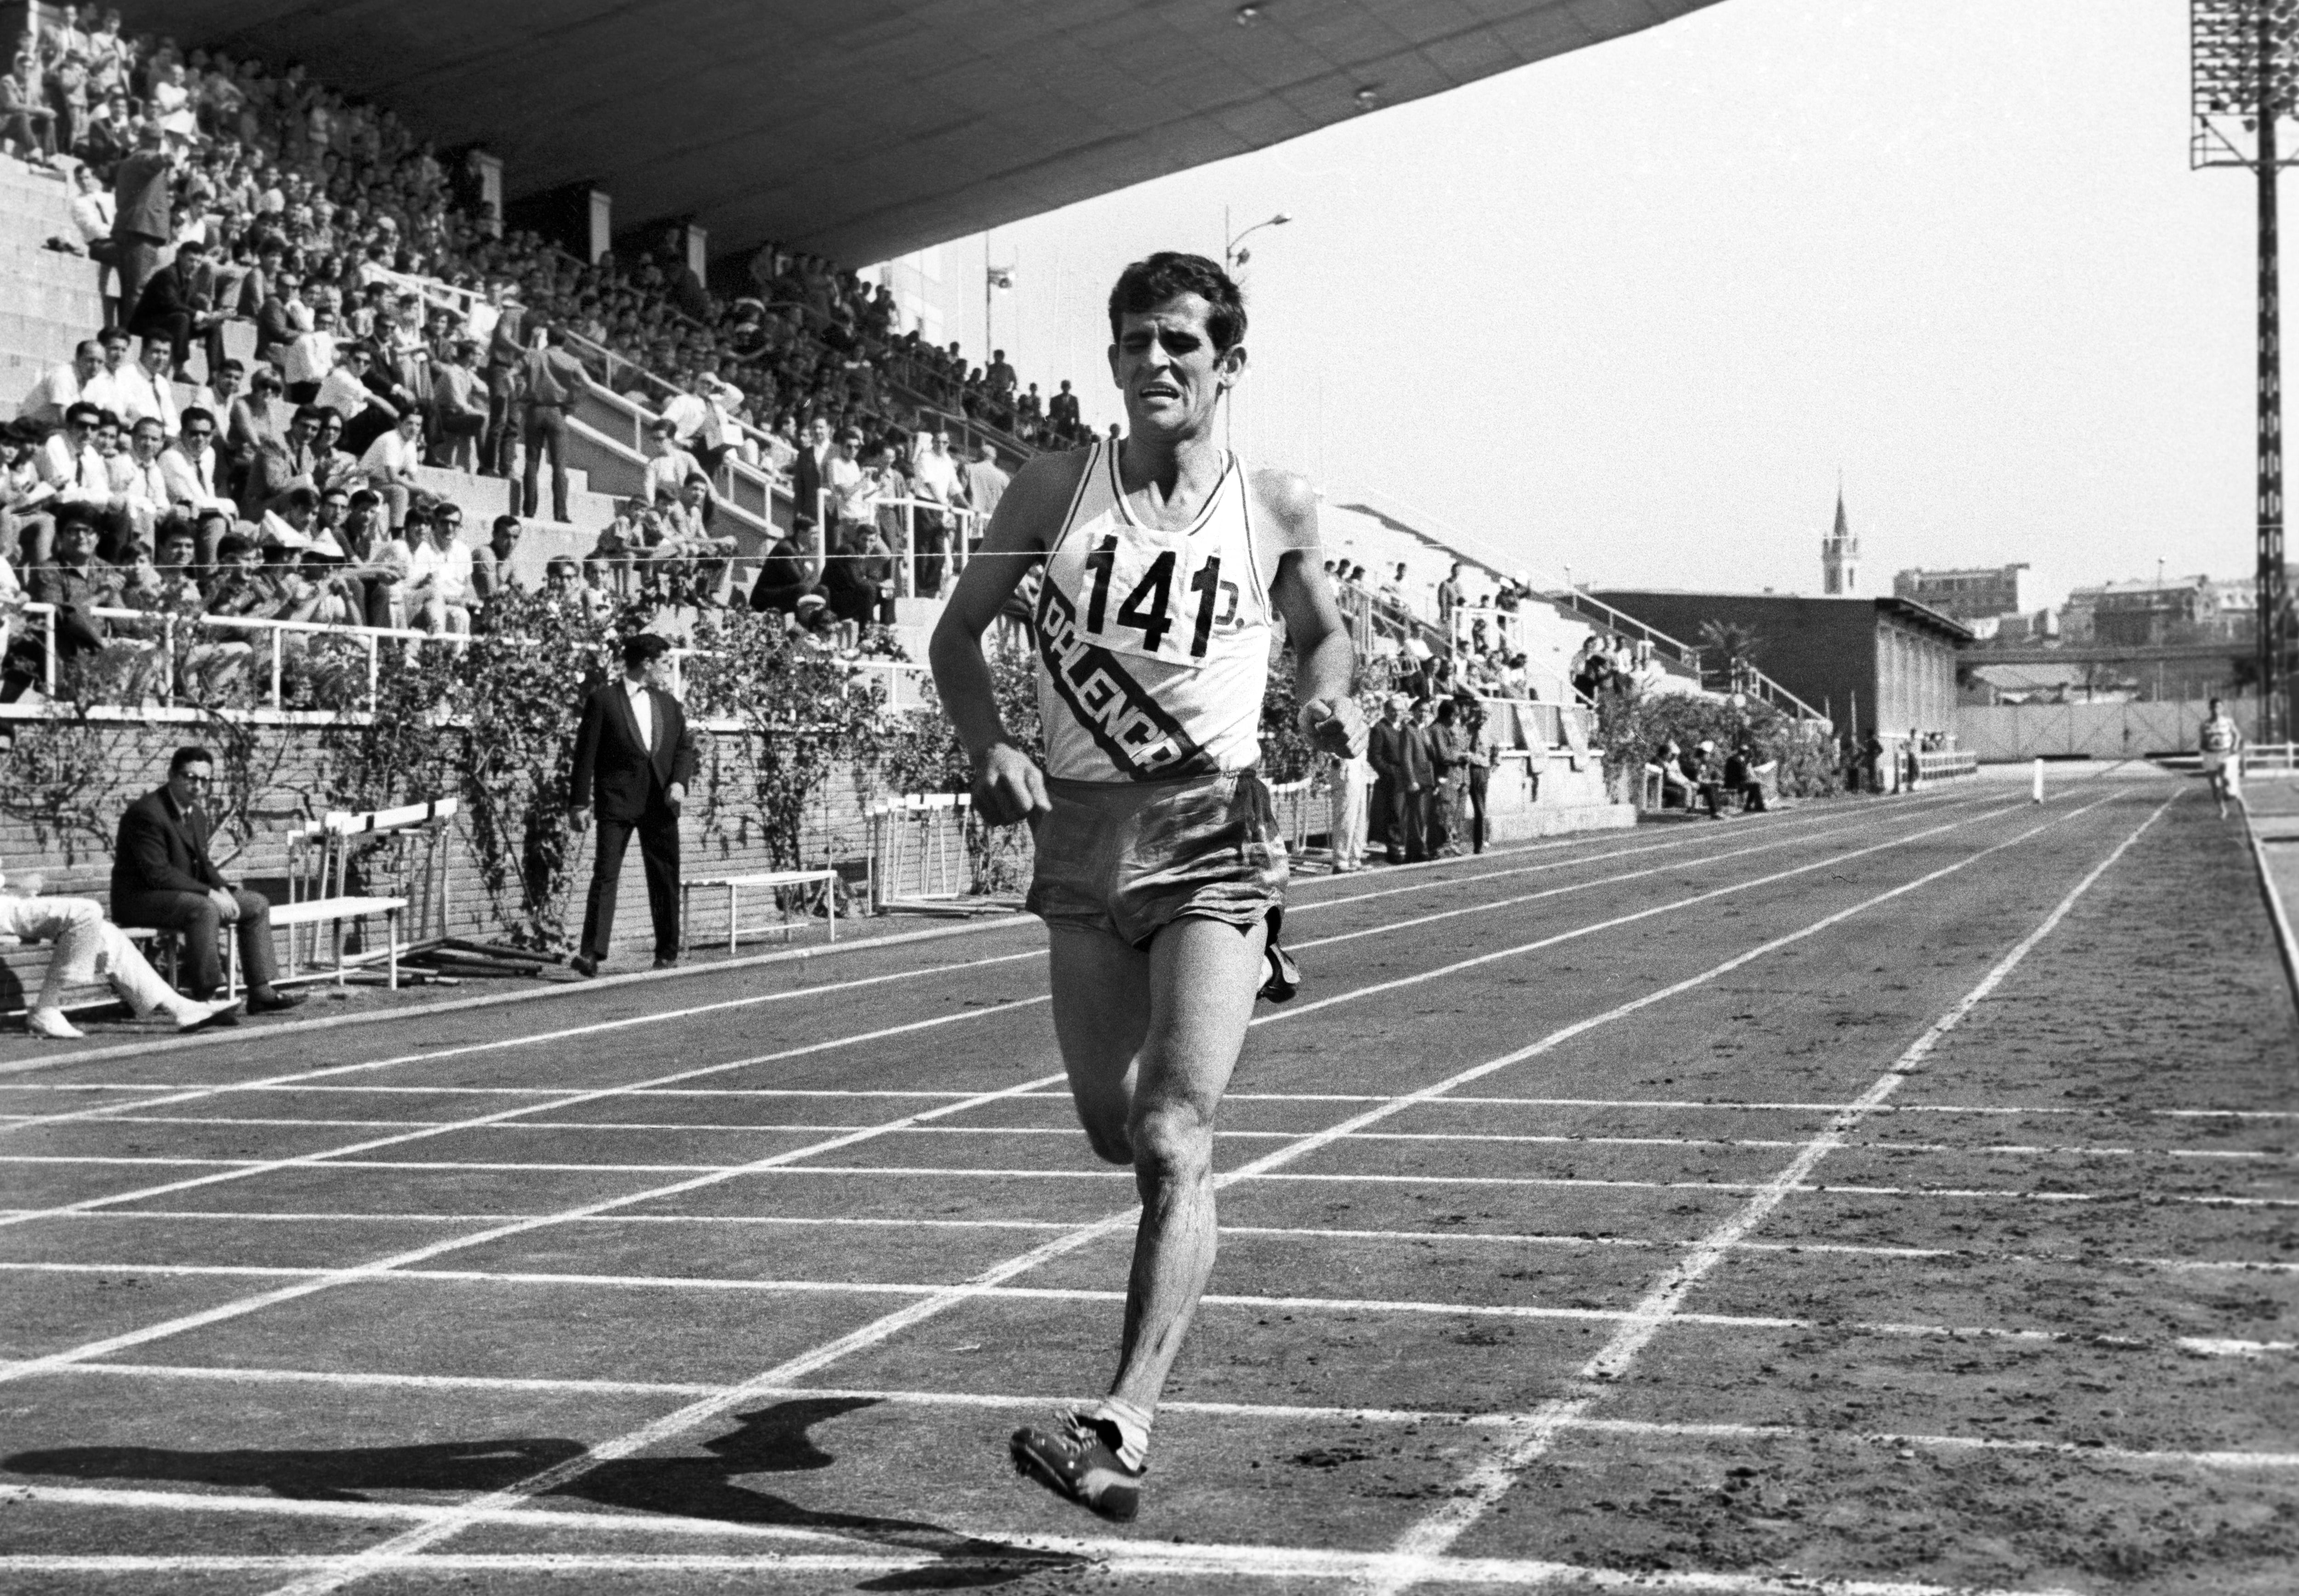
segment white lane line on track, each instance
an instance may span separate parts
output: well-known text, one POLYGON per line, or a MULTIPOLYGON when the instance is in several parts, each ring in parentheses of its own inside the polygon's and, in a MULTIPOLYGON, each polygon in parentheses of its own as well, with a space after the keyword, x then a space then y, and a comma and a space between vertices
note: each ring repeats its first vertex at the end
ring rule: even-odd
MULTIPOLYGON (((1792 1137, 1709 1137, 1567 1133, 1402 1132, 1367 1131, 1346 1138, 1352 1143, 1454 1144, 1578 1147, 1786 1150, 1803 1145, 1792 1137)), ((2299 1163, 2299 1154, 2286 1150, 2150 1147, 2076 1144, 1949 1144, 1868 1139, 1853 1145, 1856 1150, 1890 1154, 2183 1159, 2299 1163)), ((868 1129, 860 1123, 801 1121, 743 1123, 727 1122, 522 1120, 488 1128, 519 1132, 673 1133, 685 1137, 818 1134, 868 1129)), ((407 1129, 435 1129, 447 1122, 436 1120, 212 1116, 122 1115, 105 1118, 99 1124, 214 1128, 407 1129)), ((903 1133, 935 1137, 1051 1137, 1075 1139, 1073 1125, 934 1125, 903 1133)), ((27 1162, 106 1162, 106 1155, 0 1154, 0 1164, 27 1162)), ((1299 1131, 1220 1129, 1215 1134, 1222 1140, 1288 1140, 1299 1131)), ((178 1162, 232 1165, 261 1163, 260 1159, 138 1157, 113 1162, 178 1162)), ((698 1169, 718 1165, 671 1166, 698 1169)))
MULTIPOLYGON (((376 1572, 477 1575, 701 1575, 762 1576, 869 1573, 920 1575, 920 1585, 977 1586, 1037 1571, 1150 1578, 1199 1576, 1277 1580, 1360 1578, 1392 1567, 1393 1555, 1305 1547, 1166 1544, 1147 1541, 1008 1534, 968 1542, 1010 1547, 1004 1553, 956 1549, 944 1552, 764 1552, 757 1554, 425 1554, 378 1558, 376 1572)), ((1523 1589, 1566 1584, 1581 1589, 1704 1592, 1717 1596, 2082 1596, 2062 1589, 1946 1586, 1920 1582, 1849 1580, 1693 1571, 1625 1571, 1530 1559, 1448 1559, 1446 1577, 1454 1584, 1523 1589)), ((328 1555, 43 1555, 0 1556, 0 1573, 112 1574, 289 1573, 328 1568, 328 1555)), ((557 1528, 604 1516, 538 1509, 502 1522, 557 1528)), ((305 1516, 419 1522, 437 1510, 409 1508, 305 1516)), ((710 1525, 701 1534, 741 1541, 761 1532, 750 1526, 710 1525)), ((217 1498, 179 1493, 187 1501, 149 1505, 190 1508, 218 1503, 217 1498)), ((614 1527, 666 1529, 671 1526, 621 1515, 614 1527)), ((380 1504, 301 1503, 297 1509, 378 1508, 380 1504)))
MULTIPOLYGON (((1135 1209, 1120 1210, 984 1270, 962 1285, 922 1300, 763 1371, 754 1377, 589 1449, 584 1455, 461 1504, 466 1510, 485 1511, 560 1490, 601 1466, 677 1437, 751 1400, 756 1389, 787 1385, 852 1353, 881 1344, 913 1326, 979 1297, 982 1293, 1136 1221, 1135 1209)), ((1347 1133, 1562 1045, 1564 1041, 1701 986, 1780 948, 1803 941, 1879 905, 1896 899, 2112 800, 2112 793, 1975 851, 1955 861, 1722 962, 1708 970, 1559 1030, 1530 1045, 1374 1108, 1215 1178, 1218 1187, 1280 1166, 1347 1133)), ((318 1596, 363 1578, 385 1561, 453 1537, 470 1523, 450 1515, 347 1557, 331 1567, 281 1587, 273 1596, 318 1596)), ((1905 840, 1954 827, 1937 827, 1905 840)))
MULTIPOLYGON (((37 1155, 0 1158, 0 1165, 86 1167, 223 1167, 228 1175, 268 1173, 285 1168, 423 1173, 548 1174, 838 1177, 934 1181, 986 1180, 1130 1183, 1133 1175, 1122 1169, 917 1165, 845 1165, 791 1162, 639 1163, 351 1159, 317 1154, 303 1159, 257 1162, 164 1157, 37 1155)), ((1800 1184, 1789 1188, 1796 1193, 1839 1196, 2077 1203, 2123 1203, 2217 1208, 2299 1209, 2299 1197, 2257 1197, 2211 1193, 2167 1193, 2157 1189, 2105 1192, 2025 1188, 1975 1188, 1837 1182, 1800 1184)), ((1769 1182, 1561 1176, 1480 1176, 1452 1174, 1284 1171, 1253 1177, 1271 1182, 1550 1189, 1584 1188, 1741 1194, 1764 1190, 1769 1182)), ((103 1198, 56 1208, 0 1211, 0 1225, 96 1212, 103 1198)), ((204 1186, 215 1178, 204 1177, 148 1189, 163 1193, 204 1186)), ((870 1128, 870 1136, 895 1134, 870 1128)))
MULTIPOLYGON (((405 1268, 375 1271, 368 1279, 434 1284, 786 1295, 928 1297, 951 1290, 952 1282, 897 1282, 405 1268)), ((1802 1330, 1821 1329, 1882 1336, 2080 1344, 2129 1350, 2175 1350, 2201 1356, 2255 1357, 2299 1350, 2299 1343, 2228 1337, 2183 1336, 2161 1339, 2028 1328, 1679 1311, 1668 1322, 1724 1330, 1802 1330)), ((1639 1310, 1382 1299, 1207 1293, 1201 1306, 1253 1311, 1611 1322, 1639 1322, 1639 1310)), ((337 1269, 313 1266, 27 1261, 0 1262, 0 1273, 319 1280, 341 1273, 337 1269)), ((1122 1289, 1000 1286, 981 1288, 981 1299, 1123 1302, 1122 1289)))
MULTIPOLYGON (((126 1109, 151 1109, 181 1102, 195 1102, 225 1092, 247 1092, 296 1086, 369 1070, 389 1070, 399 1065, 415 1065, 445 1058, 453 1058, 516 1046, 531 1046, 608 1032, 693 1018, 701 1014, 712 1014, 775 1003, 786 1003, 801 998, 817 998, 867 987, 881 987, 891 982, 905 982, 970 971, 1002 963, 1017 963, 1032 959, 1045 959, 1044 947, 1006 955, 992 955, 977 959, 959 959, 950 963, 936 963, 910 971, 891 971, 884 975, 867 975, 842 982, 826 982, 819 987, 792 987, 784 991, 772 991, 768 994, 751 994, 735 998, 718 998, 711 1003, 694 1003, 670 1010, 652 1010, 644 1014, 628 1014, 578 1026, 564 1026, 557 1030, 543 1030, 480 1042, 465 1042, 455 1046, 446 1046, 371 1060, 360 1060, 348 1065, 328 1065, 320 1070, 306 1070, 268 1077, 261 1081, 234 1081, 170 1092, 134 1104, 124 1104, 120 1106, 104 1106, 57 1115, 42 1115, 0 1127, 0 1131, 14 1131, 36 1125, 49 1125, 89 1118, 105 1118, 126 1109)), ((1395 897, 1405 892, 1427 892, 1450 885, 1470 885, 1497 876, 1515 876, 1524 873, 1524 869, 1567 869, 1586 861, 1578 858, 1530 867, 1515 867, 1459 876, 1433 876, 1382 890, 1333 899, 1315 899, 1288 906, 1288 912, 1298 916, 1322 908, 1332 908, 1380 897, 1395 897)), ((1750 853, 1777 847, 1789 847, 1801 839, 1857 826, 1874 816, 1840 816, 1835 814, 1812 817, 1826 823, 1754 848, 1742 848, 1750 853)), ((1703 853, 1691 860, 1680 860, 1687 867, 1696 867, 1714 858, 1736 858, 1738 850, 1725 853, 1703 853)), ((1656 869, 1642 869, 1619 876, 1612 876, 1588 885, 1606 885, 1614 881, 1632 881, 1656 873, 1656 869)), ((1403 929, 1421 923, 1421 920, 1406 920, 1385 929, 1403 929)), ((1441 911, 1429 920, 1444 920, 1463 911, 1441 911)), ((1957 807, 1971 798, 1957 795, 1955 802, 1942 807, 1957 807)), ((1652 844, 1656 849, 1686 846, 1679 841, 1669 844, 1652 844)), ((1307 943, 1294 943, 1294 947, 1317 947, 1317 939, 1307 943)), ((57 1083, 57 1090, 74 1090, 68 1083, 57 1083)), ((138 1090, 154 1090, 154 1087, 138 1087, 138 1090)), ((1629 848, 1634 853, 1647 848, 1629 848)), ((1608 854, 1597 858, 1614 858, 1608 854)), ((1017 922, 1017 928, 1026 922, 1017 922)))
MULTIPOLYGON (((2201 1467, 2234 1469, 2299 1470, 2299 1452, 2137 1448, 2075 1441, 1877 1431, 1830 1430, 1802 1426, 1619 1419, 1581 1416, 1564 1427, 1587 1435, 1690 1440, 1778 1440, 2053 1455, 2146 1467, 2201 1467)), ((605 1396, 706 1396, 720 1388, 710 1384, 435 1375, 210 1366, 95 1364, 76 1366, 70 1373, 173 1383, 308 1385, 344 1390, 427 1391, 515 1395, 565 1393, 605 1396)), ((1515 1413, 1175 1400, 1160 1403, 1159 1411, 1282 1423, 1307 1422, 1508 1429, 1524 1417, 1515 1413)), ((804 1385, 759 1393, 760 1401, 843 1401, 934 1409, 1032 1410, 1069 1400, 1067 1393, 975 1393, 911 1389, 804 1385)))
MULTIPOLYGON (((602 1174, 687 1174, 716 1178, 758 1175, 933 1180, 999 1179, 1025 1181, 1130 1183, 1133 1177, 1125 1170, 975 1167, 934 1165, 835 1165, 763 1160, 738 1164, 632 1164, 353 1160, 318 1154, 282 1162, 230 1166, 233 1173, 263 1173, 286 1167, 420 1173, 427 1171, 602 1174)), ((2127 1203, 2210 1207, 2280 1209, 2299 1207, 2299 1199, 2136 1191, 2121 1193, 1843 1183, 1806 1183, 1791 1188, 1797 1193, 1841 1196, 2017 1201, 2052 1203, 2127 1203)), ((1584 1188, 1742 1194, 1764 1190, 1767 1183, 1756 1181, 1666 1180, 1589 1177, 1488 1177, 1463 1175, 1282 1171, 1249 1177, 1270 1182, 1518 1188, 1584 1188)), ((54 1157, 5 1161, 31 1164, 202 1164, 214 1160, 54 1157)), ((56 1208, 0 1212, 7 1222, 74 1217, 94 1211, 103 1198, 56 1208)), ((204 1178, 150 1189, 163 1193, 209 1184, 204 1178)), ((807 1155, 800 1149, 784 1156, 793 1159, 807 1155)), ((646 1200, 644 1192, 628 1201, 646 1200)))
MULTIPOLYGON (((2154 1108, 2121 1105, 2101 1106, 1888 1104, 1869 1111, 1874 1115, 1929 1113, 1983 1116, 2141 1117, 2270 1122, 2299 1121, 2299 1111, 2268 1111, 2226 1108, 2154 1108)), ((1664 1111, 1782 1112, 1831 1115, 1851 1106, 1845 1102, 1459 1096, 1444 1099, 1448 1104, 1513 1107, 1567 1107, 1664 1111)), ((972 1096, 950 1090, 772 1087, 639 1087, 629 1093, 635 1099, 825 1099, 947 1101, 972 1096)), ((296 1087, 296 1094, 556 1097, 567 1095, 564 1087, 441 1086, 370 1083, 315 1083, 296 1087)), ((1225 1093, 1224 1103, 1372 1104, 1388 1100, 1375 1094, 1225 1093)), ((0 1090, 60 1092, 150 1091, 150 1086, 128 1083, 0 1086, 0 1090)), ((1070 1102, 1067 1090, 1017 1093, 1012 1101, 1070 1102)), ((253 1083, 220 1088, 231 1092, 253 1092, 272 1088, 253 1083)))
POLYGON ((1984 1002, 2072 912, 2079 901, 2179 798, 2178 793, 2151 811, 1963 996, 1909 1045, 1883 1075, 1806 1145, 1775 1177, 1655 1283, 1627 1323, 1575 1373, 1569 1391, 1529 1416, 1513 1441, 1460 1480, 1447 1501, 1399 1536, 1394 1550, 1421 1566, 1359 1583, 1363 1588, 1388 1596, 1438 1576, 1448 1550, 1515 1486, 1523 1473, 1549 1450, 1562 1419, 1581 1417, 1612 1384, 1624 1378, 1655 1336, 1682 1315, 1682 1304, 1695 1286, 1743 1239, 1793 1194, 1830 1154, 1839 1149, 1872 1104, 1886 1102, 1980 1003, 1984 1002))
MULTIPOLYGON (((1788 1255, 1838 1255, 1907 1260, 1948 1259, 1979 1265, 2144 1269, 2173 1272, 2299 1273, 2299 1263, 2291 1261, 2007 1253, 1973 1249, 1806 1242, 1743 1241, 1732 1245, 1735 1251, 1788 1255)), ((1351 1228, 1224 1224, 1222 1236, 1323 1242, 1373 1242, 1446 1245, 1585 1249, 1676 1250, 1693 1242, 1601 1235, 1495 1231, 1351 1228)), ((741 1214, 617 1213, 586 1216, 565 1221, 571 1226, 619 1226, 967 1230, 1058 1233, 1071 1228, 1071 1220, 741 1214)), ((537 1213, 384 1211, 268 1211, 222 1210, 110 1210, 57 1216, 78 1222, 199 1222, 325 1225, 493 1225, 544 1216, 537 1213)))
MULTIPOLYGON (((75 1211, 144 1200, 195 1187, 255 1177, 282 1169, 328 1165, 362 1167, 348 1162, 353 1155, 461 1130, 525 1118, 535 1113, 611 1098, 811 1053, 988 1016, 1048 1001, 1048 994, 935 1017, 904 1026, 684 1071, 634 1083, 565 1094, 558 1098, 334 1148, 294 1155, 155 1187, 137 1188, 58 1205, 44 1213, 75 1211)), ((1524 954, 1662 913, 1761 887, 1780 880, 1914 842, 2026 807, 2021 804, 1939 824, 1825 858, 1803 866, 1701 893, 1649 910, 1637 912, 1483 955, 1432 972, 1371 984, 1306 1005, 1297 1005, 1251 1021, 1256 1027, 1356 997, 1362 998, 1506 956, 1524 954)), ((50 1123, 87 1121, 155 1104, 140 1102, 54 1116, 50 1123)), ((196 1101, 246 1087, 228 1085, 198 1088, 165 1102, 196 1101)), ((309 1073, 324 1076, 378 1065, 337 1066, 309 1073)), ((270 1090, 295 1077, 275 1077, 252 1085, 270 1090)), ((2102 798, 2058 818, 2071 818, 2106 800, 2102 798)), ((26 1215, 0 1219, 0 1227, 23 1222, 26 1215)), ((760 1168, 773 1168, 791 1160, 759 1160, 760 1168)), ((1416 919, 1391 923, 1397 930, 1420 923, 1416 919)), ((1058 1074, 1032 1084, 1041 1087, 1063 1079, 1058 1074)), ((972 963, 1008 963, 1020 955, 972 963)), ((888 978, 876 976, 856 985, 874 985, 888 978)), ((1315 947, 1318 942, 1296 943, 1297 947, 1315 947)), ((410 1057, 438 1058, 440 1052, 410 1057)), ((6 1377, 4 1366, 0 1366, 0 1380, 6 1377)))

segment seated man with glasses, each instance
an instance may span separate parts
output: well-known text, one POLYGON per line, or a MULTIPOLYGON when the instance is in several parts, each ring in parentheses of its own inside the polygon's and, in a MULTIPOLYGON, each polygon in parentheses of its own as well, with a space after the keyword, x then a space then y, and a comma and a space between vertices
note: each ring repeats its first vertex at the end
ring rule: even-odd
POLYGON ((275 964, 267 898, 229 885, 208 853, 213 826, 203 807, 212 785, 214 757, 206 748, 188 745, 174 751, 166 784, 131 804, 120 824, 111 888, 111 911, 117 922, 180 931, 185 938, 191 996, 205 1000, 224 986, 219 950, 220 927, 235 925, 251 1014, 288 1009, 303 1004, 303 995, 278 990, 273 984, 275 964))
POLYGON ((214 510, 236 517, 237 503, 228 494, 228 468, 217 446, 217 421, 212 411, 195 405, 183 411, 179 437, 158 456, 158 464, 170 504, 196 517, 214 510))

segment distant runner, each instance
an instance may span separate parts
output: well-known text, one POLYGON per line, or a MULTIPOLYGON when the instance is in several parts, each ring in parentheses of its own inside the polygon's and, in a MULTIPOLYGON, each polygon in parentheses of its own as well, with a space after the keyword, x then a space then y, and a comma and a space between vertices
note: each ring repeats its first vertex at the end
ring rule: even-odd
POLYGON ((2242 733, 2234 720, 2224 713, 2220 699, 2215 697, 2209 701, 2210 716, 2202 723, 2199 732, 2199 746, 2203 768, 2216 799, 2220 819, 2228 817, 2229 799, 2242 804, 2242 733))
POLYGON ((1220 399, 1243 371, 1246 316, 1235 283, 1211 260, 1162 252, 1125 269, 1109 298, 1110 366, 1127 412, 1127 435, 1031 459, 1008 488, 935 632, 931 654, 940 695, 973 760, 975 807, 992 823, 1032 823, 1036 860, 1027 906, 1049 925, 1052 1020, 1082 1125, 1097 1156, 1133 1170, 1141 1203, 1116 1372, 1108 1393, 1015 1433, 1008 1446, 1017 1468, 1052 1491, 1113 1521, 1135 1517, 1155 1407, 1208 1279, 1215 1254, 1214 1119, 1244 1040, 1257 992, 1282 1002, 1298 980, 1278 946, 1287 855, 1257 765, 1262 702, 1278 624, 1297 653, 1299 724, 1319 750, 1348 758, 1364 751, 1367 731, 1352 698, 1352 646, 1320 568, 1315 493, 1296 475, 1244 467, 1221 443, 1220 399), (980 639, 1033 561, 1045 565, 1034 614, 1045 769, 1015 742, 1001 721, 980 639))

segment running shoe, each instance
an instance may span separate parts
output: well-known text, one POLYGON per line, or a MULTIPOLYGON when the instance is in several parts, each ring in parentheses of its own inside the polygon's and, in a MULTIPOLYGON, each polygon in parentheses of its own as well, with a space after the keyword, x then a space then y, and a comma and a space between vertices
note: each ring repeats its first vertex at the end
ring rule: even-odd
POLYGON ((1032 1478, 1053 1493, 1082 1505, 1104 1518, 1119 1523, 1132 1522, 1138 1512, 1142 1472, 1127 1468, 1116 1455, 1117 1436, 1115 1426, 1071 1411, 1059 1415, 1058 1432, 1026 1426, 1013 1433, 1008 1450, 1017 1472, 1032 1478))
POLYGON ((1287 1003, 1298 991, 1302 980, 1299 968, 1281 944, 1282 907, 1271 910, 1265 948, 1266 978, 1257 993, 1257 997, 1277 1004, 1287 1003))

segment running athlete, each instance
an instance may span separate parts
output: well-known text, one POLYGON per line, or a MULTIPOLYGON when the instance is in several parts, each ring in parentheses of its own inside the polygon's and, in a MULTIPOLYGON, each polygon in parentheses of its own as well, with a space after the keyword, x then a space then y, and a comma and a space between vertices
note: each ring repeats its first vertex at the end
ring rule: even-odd
POLYGON ((2209 716, 2200 724, 2199 740, 2202 766, 2216 800, 2220 819, 2228 818, 2229 798, 2242 803, 2242 733, 2234 720, 2223 712, 2221 699, 2213 697, 2209 702, 2209 716))
POLYGON ((1052 1019, 1083 1129, 1100 1158, 1134 1169, 1141 1203, 1116 1372, 1108 1393, 1015 1433, 1008 1450, 1018 1470, 1113 1521, 1136 1516, 1155 1408, 1215 1259, 1214 1125, 1218 1104, 1241 1050, 1257 991, 1282 1001, 1297 979, 1277 944, 1288 867, 1267 790, 1256 772, 1262 701, 1277 624, 1296 649, 1300 726, 1321 750, 1353 757, 1365 745, 1365 720, 1350 698, 1353 651, 1320 566, 1314 494, 1296 475, 1243 467, 1219 442, 1218 404, 1246 368, 1244 306, 1229 276, 1203 257, 1162 252, 1125 269, 1108 299, 1111 371, 1127 409, 1126 435, 1029 461, 1007 490, 933 637, 936 687, 973 760, 975 805, 993 823, 1031 823, 1037 860, 1027 906, 1049 924, 1052 1019), (1045 560, 1035 613, 1045 769, 1014 742, 999 715, 980 638, 1033 561, 1045 560))

